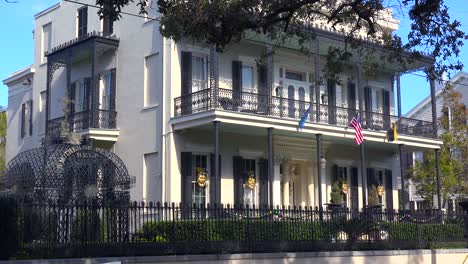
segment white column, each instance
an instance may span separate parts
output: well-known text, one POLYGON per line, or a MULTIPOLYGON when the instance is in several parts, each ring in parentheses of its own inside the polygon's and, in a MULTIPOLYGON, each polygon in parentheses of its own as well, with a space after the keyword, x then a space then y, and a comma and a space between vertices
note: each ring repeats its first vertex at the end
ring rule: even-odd
POLYGON ((273 188, 273 205, 276 206, 281 206, 281 184, 280 165, 275 163, 274 168, 273 188))
POLYGON ((314 177, 313 164, 311 161, 310 166, 307 166, 307 170, 306 174, 308 177, 308 192, 309 206, 314 206, 315 199, 314 194, 315 196, 314 185, 314 177))
POLYGON ((289 165, 287 161, 286 161, 284 162, 283 163, 283 180, 282 178, 283 190, 282 205, 287 206, 291 205, 290 204, 289 197, 289 183, 290 179, 289 174, 289 165))
POLYGON ((328 191, 326 179, 326 169, 321 168, 320 159, 319 157, 318 164, 318 165, 321 169, 321 181, 322 199, 322 205, 325 210, 326 206, 323 204, 325 204, 329 202, 328 195, 328 191))

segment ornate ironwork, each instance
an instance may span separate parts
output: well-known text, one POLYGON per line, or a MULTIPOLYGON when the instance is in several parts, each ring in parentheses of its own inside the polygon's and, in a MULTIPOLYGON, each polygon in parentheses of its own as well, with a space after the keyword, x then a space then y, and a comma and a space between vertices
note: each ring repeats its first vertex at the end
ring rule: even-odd
POLYGON ((19 200, 32 202, 37 201, 62 204, 73 204, 77 202, 90 201, 100 204, 116 204, 129 203, 129 191, 135 179, 129 175, 126 167, 120 158, 112 152, 86 145, 57 144, 28 150, 19 154, 8 163, 4 180, 5 186, 10 189, 19 200))
POLYGON ((69 126, 64 126, 63 123, 66 118, 62 117, 56 118, 48 121, 48 130, 47 135, 54 137, 59 137, 64 129, 70 132, 75 132, 86 129, 91 128, 116 129, 116 120, 117 112, 112 110, 106 110, 98 109, 97 112, 96 117, 98 121, 95 123, 91 122, 93 119, 91 115, 91 111, 84 111, 73 113, 68 114, 68 118, 69 126))
MULTIPOLYGON (((246 92, 235 92, 230 89, 219 88, 218 103, 213 102, 211 89, 207 89, 176 98, 174 109, 175 116, 180 116, 214 109, 216 104, 219 109, 231 111, 262 115, 299 120, 310 105, 309 121, 313 123, 319 123, 347 127, 350 121, 359 110, 349 108, 319 104, 304 101, 285 98, 281 96, 272 96, 268 99, 268 95, 246 92)), ((384 130, 388 130, 394 122, 398 122, 398 133, 408 135, 433 138, 432 122, 412 119, 381 113, 363 111, 362 117, 362 124, 364 129, 379 131, 384 130)))

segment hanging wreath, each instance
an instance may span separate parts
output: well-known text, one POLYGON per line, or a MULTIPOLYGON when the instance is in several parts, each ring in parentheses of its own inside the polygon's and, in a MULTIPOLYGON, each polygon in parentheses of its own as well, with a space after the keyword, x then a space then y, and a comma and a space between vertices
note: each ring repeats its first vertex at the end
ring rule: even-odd
POLYGON ((253 190, 254 190, 254 189, 256 185, 255 175, 254 174, 252 170, 250 173, 249 171, 249 176, 245 183, 245 186, 250 189, 253 190))
POLYGON ((377 193, 379 196, 383 196, 383 195, 385 191, 383 186, 382 185, 378 185, 380 186, 377 186, 377 193))
POLYGON ((206 186, 207 180, 207 176, 206 172, 202 171, 201 168, 197 168, 197 176, 196 181, 199 187, 204 188, 206 186))
POLYGON ((343 194, 348 194, 349 188, 349 187, 347 183, 343 183, 341 187, 341 190, 343 194))

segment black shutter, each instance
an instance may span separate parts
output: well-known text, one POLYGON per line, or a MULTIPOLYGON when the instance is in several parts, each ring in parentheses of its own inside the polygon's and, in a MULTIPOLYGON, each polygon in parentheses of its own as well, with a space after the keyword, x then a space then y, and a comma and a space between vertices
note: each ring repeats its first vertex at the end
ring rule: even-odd
POLYGON ((237 111, 238 107, 240 107, 242 103, 241 100, 242 80, 242 62, 240 61, 232 61, 232 79, 233 99, 232 106, 234 111, 237 111))
POLYGON ((70 85, 69 98, 69 102, 68 107, 70 115, 71 114, 73 114, 75 110, 75 100, 76 96, 75 93, 76 89, 76 85, 75 83, 71 83, 70 85))
POLYGON ((357 167, 351 167, 351 186, 350 190, 351 194, 351 210, 353 211, 357 211, 359 210, 358 191, 358 171, 357 167))
POLYGON ((268 161, 269 160, 261 158, 259 162, 259 181, 260 179, 259 186, 259 207, 266 207, 268 204, 268 187, 269 183, 268 178, 268 161))
POLYGON ((393 183, 392 170, 385 169, 385 178, 386 178, 385 182, 385 186, 386 204, 386 209, 389 210, 393 210, 393 183))
POLYGON ((192 112, 192 94, 191 96, 192 90, 192 53, 183 51, 181 53, 181 111, 182 114, 188 114, 192 112))
POLYGON ((234 188, 234 200, 235 206, 238 206, 243 204, 243 195, 244 197, 243 189, 243 185, 245 181, 244 175, 242 174, 243 168, 243 160, 241 156, 234 156, 233 159, 233 168, 234 188))
POLYGON ((335 80, 329 79, 328 78, 327 84, 328 102, 329 120, 329 124, 336 124, 336 89, 335 80))
POLYGON ((87 7, 84 7, 83 10, 83 35, 86 35, 88 31, 87 32, 88 20, 88 11, 87 7))
POLYGON ((339 170, 338 165, 333 165, 332 170, 332 184, 333 184, 337 181, 338 181, 340 175, 339 174, 339 170))
POLYGON ((364 90, 364 97, 365 109, 366 112, 364 117, 361 118, 365 118, 365 127, 368 128, 372 128, 372 89, 369 87, 365 87, 364 90))
POLYGON ((29 121, 28 119, 29 123, 29 135, 32 135, 33 131, 33 102, 31 99, 29 102, 29 121))
POLYGON ((390 92, 385 90, 383 90, 383 112, 384 116, 383 121, 383 125, 385 130, 389 129, 391 127, 390 120, 390 92))
POLYGON ((264 65, 257 64, 258 72, 258 98, 257 113, 262 114, 267 114, 268 102, 268 95, 269 95, 271 91, 268 91, 267 82, 267 67, 264 65))
POLYGON ((194 176, 192 174, 192 153, 190 152, 181 152, 181 181, 182 187, 181 185, 182 197, 182 203, 187 206, 191 204, 192 200, 192 193, 191 189, 192 185, 192 180, 194 176))
POLYGON ((25 103, 22 104, 21 121, 21 129, 20 134, 21 132, 21 138, 24 138, 25 134, 25 120, 26 116, 25 118, 26 107, 25 103))
POLYGON ((84 83, 84 89, 83 93, 84 97, 83 104, 83 111, 86 111, 90 109, 91 93, 91 78, 85 78, 84 83))
POLYGON ((110 71, 111 76, 111 80, 110 97, 109 110, 114 111, 115 109, 115 104, 116 86, 116 69, 111 69, 111 73, 110 71))
POLYGON ((347 97, 348 103, 348 119, 350 122, 355 115, 356 113, 356 86, 354 83, 348 82, 348 87, 347 85, 348 93, 348 99, 347 97))
POLYGON ((215 161, 214 156, 215 156, 212 152, 210 155, 210 173, 211 171, 210 178, 211 185, 210 190, 210 199, 212 204, 221 204, 221 155, 219 155, 219 165, 218 176, 219 177, 215 178, 215 174, 213 173, 215 170, 215 161))
POLYGON ((374 168, 367 168, 367 186, 368 188, 373 185, 375 185, 376 188, 377 186, 377 180, 374 174, 374 168))

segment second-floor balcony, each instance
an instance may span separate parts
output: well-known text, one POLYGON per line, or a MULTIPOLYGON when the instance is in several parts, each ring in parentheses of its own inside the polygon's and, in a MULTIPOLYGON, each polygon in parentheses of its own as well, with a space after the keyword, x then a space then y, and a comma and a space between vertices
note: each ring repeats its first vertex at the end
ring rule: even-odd
POLYGON ((96 114, 92 115, 92 112, 88 110, 69 114, 68 121, 65 122, 65 117, 54 118, 48 121, 48 135, 53 136, 59 136, 63 131, 61 130, 67 129, 71 132, 75 132, 79 133, 93 129, 116 129, 117 127, 116 122, 117 112, 112 110, 103 110, 99 109, 96 114), (66 122, 69 124, 64 124, 66 122))
MULTIPOLYGON (((206 89, 175 98, 174 105, 174 115, 177 117, 216 109, 241 113, 274 117, 275 118, 289 119, 299 121, 306 110, 310 107, 310 112, 307 121, 311 123, 332 125, 342 127, 348 127, 351 120, 359 110, 355 108, 349 108, 331 105, 321 104, 312 103, 308 101, 304 101, 255 93, 246 92, 220 88, 217 94, 214 93, 214 89, 206 89)), ((434 138, 433 127, 432 122, 401 117, 393 115, 378 112, 362 111, 361 119, 363 128, 368 130, 379 131, 385 131, 391 128, 392 124, 396 122, 399 134, 419 137, 434 138)))

